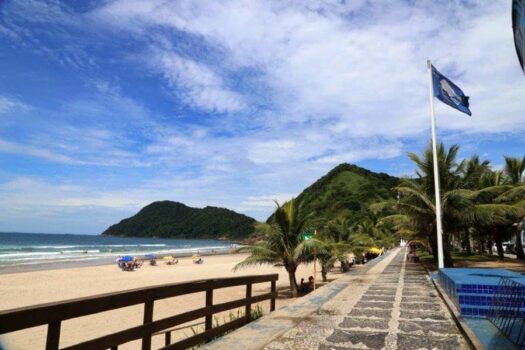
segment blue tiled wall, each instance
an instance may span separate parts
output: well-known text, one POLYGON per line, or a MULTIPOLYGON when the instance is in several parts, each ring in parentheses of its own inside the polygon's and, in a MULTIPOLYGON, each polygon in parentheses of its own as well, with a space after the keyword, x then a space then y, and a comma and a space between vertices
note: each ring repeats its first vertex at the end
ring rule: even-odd
MULTIPOLYGON (((513 272, 502 269, 465 269, 461 268, 453 269, 447 268, 439 270, 438 281, 442 287, 456 306, 463 316, 474 317, 485 317, 492 303, 492 298, 494 294, 503 290, 498 284, 501 277, 515 278, 521 280, 523 276, 513 272)), ((518 302, 521 308, 520 312, 525 317, 525 300, 517 301, 518 300, 510 301, 508 306, 515 306, 518 302)))

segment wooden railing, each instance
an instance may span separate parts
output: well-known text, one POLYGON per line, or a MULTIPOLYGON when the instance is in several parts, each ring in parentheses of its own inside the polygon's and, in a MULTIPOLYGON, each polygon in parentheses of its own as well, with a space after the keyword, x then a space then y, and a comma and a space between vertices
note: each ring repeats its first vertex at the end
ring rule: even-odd
POLYGON ((142 350, 151 350, 151 339, 154 334, 178 325, 204 317, 204 332, 195 335, 172 344, 167 343, 162 349, 184 349, 210 340, 228 331, 242 326, 250 321, 251 305, 266 300, 270 299, 270 311, 274 311, 275 307, 277 274, 271 274, 201 280, 163 285, 105 294, 53 303, 43 304, 4 311, 0 311, 0 335, 36 326, 48 325, 47 331, 46 350, 59 350, 61 322, 70 319, 94 314, 139 304, 144 304, 143 324, 111 334, 63 348, 69 350, 92 349, 109 349, 116 350, 119 345, 142 338, 142 350), (205 306, 200 308, 153 321, 154 301, 198 292, 205 292, 205 306), (213 291, 217 289, 237 286, 246 285, 246 298, 216 304, 213 304, 213 291), (240 307, 245 307, 245 313, 243 317, 216 327, 212 327, 213 314, 240 307), (271 282, 271 292, 252 297, 252 284, 271 282))

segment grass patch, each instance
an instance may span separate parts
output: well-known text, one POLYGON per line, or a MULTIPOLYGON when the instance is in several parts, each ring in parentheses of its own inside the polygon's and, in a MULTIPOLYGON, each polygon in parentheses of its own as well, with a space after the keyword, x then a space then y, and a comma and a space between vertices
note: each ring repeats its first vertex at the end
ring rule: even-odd
MULTIPOLYGON (((489 255, 473 254, 469 255, 463 252, 459 252, 452 252, 452 256, 454 264, 454 267, 473 268, 479 267, 484 268, 502 268, 507 269, 521 273, 525 273, 525 262, 509 258, 505 258, 501 260, 495 255, 489 255)), ((425 265, 428 270, 433 271, 437 271, 437 262, 433 257, 433 256, 423 249, 420 248, 416 251, 421 262, 425 265)))

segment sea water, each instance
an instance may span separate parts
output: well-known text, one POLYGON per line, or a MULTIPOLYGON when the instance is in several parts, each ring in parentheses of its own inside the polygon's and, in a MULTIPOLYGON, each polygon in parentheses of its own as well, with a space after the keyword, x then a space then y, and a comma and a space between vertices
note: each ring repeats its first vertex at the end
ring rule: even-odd
POLYGON ((18 269, 26 267, 22 270, 44 268, 48 266, 58 267, 69 265, 87 265, 113 261, 120 256, 125 255, 142 256, 146 254, 155 254, 160 255, 173 254, 181 256, 196 253, 227 252, 236 246, 232 242, 211 240, 173 239, 143 238, 130 238, 94 235, 58 234, 8 233, 0 233, 0 271, 18 269))

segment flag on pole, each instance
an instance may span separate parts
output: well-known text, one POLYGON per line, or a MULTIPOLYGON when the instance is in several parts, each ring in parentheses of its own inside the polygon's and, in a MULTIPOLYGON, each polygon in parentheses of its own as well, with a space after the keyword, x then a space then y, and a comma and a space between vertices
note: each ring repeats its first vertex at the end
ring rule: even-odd
POLYGON ((443 75, 432 65, 432 80, 434 96, 446 104, 458 110, 471 116, 472 114, 469 108, 469 97, 465 95, 461 89, 451 81, 443 75))
POLYGON ((519 62, 525 74, 525 0, 513 0, 512 7, 512 20, 514 35, 514 40, 519 62))

